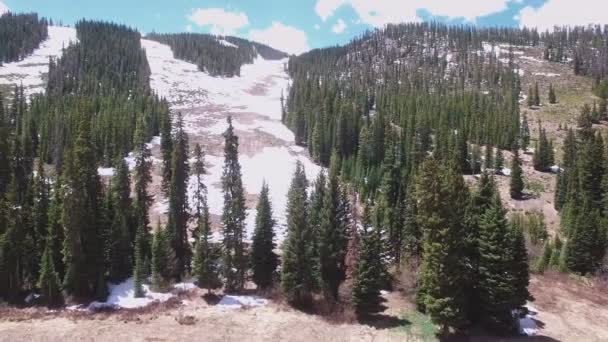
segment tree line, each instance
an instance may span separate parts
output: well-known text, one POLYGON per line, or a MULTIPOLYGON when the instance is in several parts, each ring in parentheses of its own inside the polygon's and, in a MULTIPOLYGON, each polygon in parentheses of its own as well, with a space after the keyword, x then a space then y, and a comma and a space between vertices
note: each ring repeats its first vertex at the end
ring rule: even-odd
POLYGON ((21 60, 38 48, 41 42, 48 38, 47 21, 45 18, 39 18, 36 13, 20 14, 15 14, 8 12, 0 16, 0 65, 21 60))
POLYGON ((245 64, 251 64, 258 55, 266 59, 279 59, 286 58, 287 54, 262 44, 235 37, 227 36, 221 36, 206 34, 187 33, 173 34, 160 34, 152 33, 145 37, 170 46, 176 58, 195 63, 198 67, 200 71, 206 72, 213 76, 222 76, 227 77, 240 76, 241 67, 245 64))

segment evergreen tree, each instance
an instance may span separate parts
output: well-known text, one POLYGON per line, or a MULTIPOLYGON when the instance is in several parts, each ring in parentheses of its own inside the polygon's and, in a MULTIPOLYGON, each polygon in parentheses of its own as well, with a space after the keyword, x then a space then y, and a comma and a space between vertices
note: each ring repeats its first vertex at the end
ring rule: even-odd
POLYGON ((104 276, 103 241, 99 221, 101 187, 94 153, 91 143, 89 121, 85 116, 81 121, 75 145, 64 166, 64 176, 63 221, 65 232, 64 253, 65 275, 63 288, 70 294, 80 299, 95 297, 101 299, 105 297, 105 283, 99 279, 104 276))
POLYGON ((142 247, 145 237, 145 230, 141 225, 138 229, 136 240, 134 252, 135 258, 133 274, 134 286, 134 298, 140 298, 145 296, 145 292, 143 286, 145 279, 145 273, 144 264, 145 262, 142 247))
MULTIPOLYGON (((194 201, 193 205, 195 210, 193 218, 197 224, 197 228, 202 215, 203 208, 206 204, 206 200, 207 190, 206 186, 203 181, 203 177, 206 172, 204 161, 204 153, 202 149, 198 143, 195 146, 193 154, 194 154, 194 162, 192 168, 192 172, 195 179, 194 191, 193 200, 194 201)), ((200 235, 196 228, 192 235, 196 237, 200 235)))
POLYGON ((541 255, 537 260, 534 267, 536 272, 543 273, 549 266, 551 257, 553 252, 553 248, 551 243, 548 239, 544 245, 542 254, 541 255))
POLYGON ((550 84, 549 87, 549 91, 548 95, 549 103, 551 104, 555 104, 557 103, 557 99, 556 96, 555 91, 552 84, 550 84))
POLYGON ((605 250, 606 232, 601 225, 598 210, 593 208, 589 200, 584 200, 581 211, 576 220, 576 225, 569 239, 565 257, 567 267, 570 271, 585 275, 594 272, 597 268, 604 255, 605 250))
POLYGON ((172 125, 171 117, 168 112, 162 116, 160 128, 161 128, 161 152, 163 164, 162 165, 162 189, 165 196, 169 198, 170 192, 171 172, 172 168, 171 165, 173 148, 172 125))
POLYGON ((238 158, 238 138, 234 133, 231 116, 228 116, 228 127, 224 135, 225 142, 224 153, 224 165, 222 177, 222 184, 224 195, 224 207, 222 215, 222 221, 224 237, 223 246, 222 274, 225 279, 225 287, 227 291, 239 291, 243 289, 245 281, 246 261, 243 240, 244 228, 244 223, 246 216, 246 210, 243 186, 241 177, 241 168, 238 158))
POLYGON ((63 297, 61 290, 59 276, 55 270, 51 247, 52 243, 52 238, 50 235, 47 239, 47 246, 46 246, 41 260, 40 271, 40 276, 37 285, 45 302, 48 307, 55 307, 63 305, 63 297))
POLYGON ((188 134, 184 131, 182 115, 178 114, 175 130, 171 163, 171 179, 169 193, 169 209, 167 230, 173 252, 175 256, 174 278, 179 279, 190 269, 191 259, 191 250, 188 242, 187 225, 189 219, 187 195, 189 169, 188 158, 188 134))
POLYGON ((151 263, 152 285, 155 290, 166 290, 168 287, 172 273, 171 268, 171 258, 172 252, 166 235, 166 231, 161 228, 160 222, 158 222, 156 230, 154 234, 152 246, 152 259, 151 263))
MULTIPOLYGON (((141 118, 136 127, 135 138, 135 158, 134 181, 134 201, 132 205, 133 209, 133 223, 130 227, 129 232, 129 239, 133 250, 136 242, 138 231, 140 227, 144 230, 140 247, 144 265, 151 257, 151 250, 149 232, 149 209, 153 199, 148 190, 148 186, 152 179, 151 171, 152 171, 151 153, 145 141, 145 124, 141 118)), ((135 259, 134 251, 131 258, 135 259)), ((150 270, 143 270, 147 273, 150 270)))
POLYGON ((108 274, 110 281, 119 282, 125 279, 130 275, 132 267, 132 241, 130 238, 129 226, 131 222, 130 178, 127 165, 123 158, 117 162, 116 174, 113 179, 112 187, 110 196, 113 204, 113 219, 111 223, 110 230, 106 244, 109 265, 108 274))
POLYGON ((540 106, 541 100, 540 102, 540 98, 539 91, 538 82, 536 82, 534 88, 534 105, 536 106, 540 106))
POLYGON ((521 167, 521 161, 517 150, 513 151, 513 156, 511 164, 510 194, 512 199, 521 199, 523 195, 524 184, 523 177, 523 171, 521 167))
POLYGON ((403 247, 406 254, 411 257, 417 258, 421 256, 422 252, 422 232, 416 220, 417 212, 417 205, 413 185, 409 185, 404 199, 403 212, 403 232, 404 240, 403 247))
POLYGON ((329 298, 338 299, 338 287, 345 278, 346 274, 345 259, 347 248, 350 225, 350 208, 346 194, 342 190, 338 176, 337 156, 335 154, 332 159, 323 206, 319 235, 319 250, 320 272, 323 288, 329 298))
POLYGON ((494 150, 492 146, 486 145, 484 151, 485 151, 484 162, 484 169, 489 169, 494 167, 494 150))
POLYGON ((504 166, 504 156, 502 150, 498 149, 496 155, 494 166, 496 174, 497 173, 502 173, 502 170, 504 166))
POLYGON ((198 223, 198 228, 199 236, 196 242, 195 248, 194 265, 194 273, 197 279, 198 286, 202 288, 207 288, 209 294, 212 288, 213 289, 222 285, 219 279, 218 258, 217 254, 209 240, 210 233, 209 211, 205 200, 202 210, 202 214, 198 223))
POLYGON ((380 292, 382 284, 382 280, 386 272, 385 266, 382 260, 382 232, 378 229, 371 226, 369 209, 364 207, 363 227, 361 239, 361 244, 352 293, 352 301, 358 313, 368 312, 376 309, 380 302, 380 292))
POLYGON ((289 302, 297 305, 306 304, 310 298, 312 293, 318 286, 318 274, 315 273, 314 265, 316 261, 314 253, 314 247, 307 243, 312 240, 313 232, 308 223, 308 205, 306 189, 307 185, 306 176, 302 164, 298 161, 288 194, 287 203, 287 235, 283 245, 281 276, 281 287, 289 302))
POLYGON ((513 293, 512 291, 511 298, 512 308, 520 310, 524 310, 524 307, 528 300, 534 300, 528 290, 529 282, 530 278, 529 273, 529 265, 525 239, 522 227, 511 223, 510 234, 510 252, 512 260, 509 265, 509 275, 512 279, 513 293))
POLYGON ((467 303, 465 288, 466 267, 464 263, 464 218, 467 193, 467 189, 461 176, 448 167, 440 166, 439 162, 433 159, 429 159, 422 164, 417 177, 416 188, 416 195, 418 206, 418 212, 417 219, 424 233, 423 257, 418 284, 416 291, 416 301, 419 308, 430 315, 432 321, 440 326, 443 334, 447 334, 450 327, 455 328, 462 327, 465 323, 468 315, 466 307, 467 303))
POLYGON ((486 210, 481 220, 479 239, 479 255, 478 294, 481 320, 489 327, 500 331, 509 331, 513 329, 514 323, 512 312, 512 295, 514 291, 514 278, 510 271, 513 261, 511 246, 510 234, 504 210, 498 195, 496 195, 490 208, 486 210))
POLYGON ((530 131, 528 122, 527 117, 528 116, 524 113, 521 121, 520 134, 520 143, 521 149, 525 150, 529 147, 530 141, 530 131))
POLYGON ((259 289, 265 289, 269 288, 273 285, 275 273, 278 263, 278 257, 273 251, 275 247, 274 238, 274 233, 273 229, 275 222, 272 216, 272 209, 268 194, 269 190, 267 184, 263 183, 257 207, 256 225, 253 236, 252 241, 251 262, 253 274, 253 280, 259 289))

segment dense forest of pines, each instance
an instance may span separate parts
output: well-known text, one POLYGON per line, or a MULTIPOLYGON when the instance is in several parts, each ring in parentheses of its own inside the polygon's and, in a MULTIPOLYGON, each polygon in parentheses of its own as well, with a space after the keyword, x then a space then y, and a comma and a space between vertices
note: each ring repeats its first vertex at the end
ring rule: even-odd
MULTIPOLYGON (((289 60, 289 72, 293 81, 283 105, 283 121, 294 131, 297 142, 308 147, 311 157, 326 167, 310 185, 302 165, 298 162, 287 197, 287 233, 280 256, 275 253, 273 209, 265 183, 258 200, 252 244, 245 243, 246 205, 239 154, 239 141, 229 116, 224 138, 222 242, 213 243, 205 178, 205 147, 195 144, 192 150, 181 113, 170 115, 167 103, 154 95, 149 87, 150 70, 137 32, 125 26, 83 20, 76 25, 79 42, 66 48, 62 58, 50 61, 47 94, 25 99, 22 87, 15 87, 9 104, 0 103, 0 298, 20 304, 28 293, 39 292, 41 303, 57 307, 68 301, 106 300, 107 283, 134 278, 136 297, 144 296, 144 282, 160 291, 169 290, 171 283, 192 274, 200 287, 239 293, 251 278, 260 290, 280 288, 289 303, 299 307, 311 305, 319 296, 329 303, 349 302, 361 317, 379 310, 380 290, 391 284, 392 271, 408 264, 417 265, 415 304, 444 332, 463 331, 478 325, 499 333, 513 333, 528 300, 529 267, 525 233, 519 221, 507 216, 491 171, 500 172, 505 164, 502 150, 513 150, 510 196, 520 200, 524 186, 518 150, 530 144, 528 120, 519 113, 520 82, 511 58, 506 62, 487 52, 483 42, 538 45, 547 37, 533 30, 450 27, 434 23, 393 25, 360 37, 346 46, 312 51, 289 60), (167 225, 150 221, 152 162, 148 141, 157 134, 161 136, 162 192, 169 202, 167 225), (116 169, 111 181, 101 182, 97 167, 110 164, 116 169), (469 188, 462 174, 480 174, 477 186, 469 188), (348 277, 353 278, 351 291, 341 291, 348 277), (124 157, 132 151, 134 165, 127 165, 124 157), (194 179, 194 196, 187 194, 194 179)), ((563 242, 548 242, 545 255, 556 259, 563 269, 582 274, 592 273, 599 267, 606 249, 608 169, 601 135, 592 129, 592 109, 584 107, 577 132, 571 129, 564 144, 563 170, 558 175, 556 205, 561 212, 563 242)), ((251 62, 257 53, 267 58, 283 58, 284 53, 236 38, 221 37, 238 48, 227 46, 211 35, 151 35, 151 39, 170 44, 177 57, 192 61, 213 75, 236 76, 242 64, 251 62)), ((542 172, 553 165, 552 145, 541 128, 533 166, 542 172)))
POLYGON ((147 39, 151 39, 170 46, 176 58, 188 61, 196 64, 200 70, 208 73, 213 76, 223 76, 227 77, 240 76, 241 65, 253 63, 254 59, 259 55, 266 59, 279 59, 286 58, 287 54, 284 53, 262 44, 235 37, 227 36, 218 36, 206 34, 185 33, 177 34, 157 34, 153 33, 146 36, 147 39))
POLYGON ((47 29, 48 22, 43 18, 39 18, 37 14, 33 13, 27 14, 13 14, 9 12, 0 16, 0 66, 4 63, 18 61, 22 59, 33 52, 48 36, 47 29))

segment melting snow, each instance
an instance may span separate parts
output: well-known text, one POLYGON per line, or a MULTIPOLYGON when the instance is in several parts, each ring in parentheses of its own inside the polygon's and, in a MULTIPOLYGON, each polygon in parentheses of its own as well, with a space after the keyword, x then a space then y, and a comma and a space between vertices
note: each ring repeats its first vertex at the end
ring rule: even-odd
MULTIPOLYGON (((285 60, 268 60, 258 57, 253 64, 245 65, 241 68, 241 76, 228 78, 213 77, 206 73, 199 71, 196 65, 174 58, 170 47, 156 42, 143 39, 142 44, 146 51, 151 70, 151 86, 160 95, 166 97, 174 111, 182 111, 186 131, 193 137, 211 137, 214 141, 223 142, 221 135, 227 128, 226 117, 233 114, 233 125, 237 135, 247 133, 254 145, 260 140, 264 146, 240 155, 244 186, 247 194, 258 194, 264 180, 269 184, 270 196, 277 225, 276 230, 278 243, 283 240, 286 221, 285 217, 286 197, 295 166, 296 161, 302 161, 310 181, 316 177, 321 168, 310 160, 305 149, 295 145, 293 133, 281 123, 281 108, 280 103, 281 93, 286 94, 289 80, 284 69, 285 60), (268 139, 268 134, 274 138, 268 139)), ((205 159, 207 170, 204 181, 208 189, 208 203, 211 214, 221 215, 223 204, 223 195, 221 191, 221 179, 223 163, 223 154, 217 150, 206 151, 205 159)), ((246 240, 250 239, 253 231, 256 212, 255 208, 249 208, 247 212, 246 229, 246 240)), ((189 203, 193 203, 195 180, 192 176, 189 181, 189 203)), ((158 212, 167 208, 159 195, 153 209, 158 212)), ((212 241, 219 241, 222 237, 218 233, 212 235, 212 241)), ((241 144, 250 143, 250 140, 242 140, 241 144)))
POLYGON ((255 307, 264 306, 268 304, 268 300, 260 297, 254 296, 229 295, 225 295, 218 304, 219 306, 230 309, 238 309, 244 307, 255 307))
POLYGON ((526 308, 528 309, 528 313, 523 317, 519 317, 519 333, 523 335, 532 336, 536 335, 538 331, 538 327, 533 317, 537 315, 538 311, 531 305, 527 303, 526 308))
POLYGON ((561 74, 555 73, 549 73, 539 72, 535 72, 534 75, 537 76, 553 77, 557 77, 561 76, 561 74))
POLYGON ((173 293, 163 293, 151 291, 148 284, 142 285, 145 295, 141 298, 134 298, 134 278, 129 278, 120 284, 109 284, 109 289, 110 293, 106 301, 107 302, 94 302, 89 305, 89 309, 92 310, 103 308, 134 308, 143 307, 155 302, 164 302, 175 296, 173 293))
POLYGON ((100 167, 97 169, 99 176, 106 176, 110 177, 114 175, 115 169, 113 168, 106 168, 100 167))
POLYGON ((68 47, 71 42, 77 42, 76 30, 74 28, 66 27, 48 26, 48 39, 41 43, 38 49, 21 61, 11 63, 7 63, 0 67, 0 84, 10 84, 14 85, 23 84, 25 93, 28 95, 45 91, 45 82, 44 77, 48 72, 48 67, 49 57, 58 57, 62 55, 63 49, 68 47))
POLYGON ((222 45, 229 47, 237 48, 238 50, 238 46, 223 39, 218 39, 217 41, 222 45))

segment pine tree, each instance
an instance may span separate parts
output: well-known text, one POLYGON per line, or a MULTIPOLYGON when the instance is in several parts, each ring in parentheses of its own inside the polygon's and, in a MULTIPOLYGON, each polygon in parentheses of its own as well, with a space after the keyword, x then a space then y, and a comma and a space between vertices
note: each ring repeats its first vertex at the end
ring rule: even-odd
POLYGON ((152 246, 151 270, 152 286, 155 290, 160 291, 166 290, 168 288, 172 272, 171 267, 172 263, 171 256, 172 251, 167 238, 165 230, 161 229, 161 225, 159 220, 153 239, 152 246))
POLYGON ((264 182, 259 198, 257 208, 256 225, 253 236, 252 241, 251 262, 253 274, 253 280, 259 289, 265 289, 269 288, 273 285, 276 269, 278 265, 278 257, 273 251, 275 247, 274 238, 274 233, 273 229, 275 222, 272 216, 272 210, 268 192, 269 192, 268 186, 264 182))
POLYGON ((225 279, 225 287, 227 291, 239 291, 243 289, 245 281, 246 262, 243 242, 244 222, 246 218, 244 192, 241 176, 241 168, 238 158, 238 138, 234 133, 231 116, 228 116, 228 127, 224 135, 225 142, 224 153, 224 167, 222 177, 222 184, 224 195, 224 207, 222 215, 222 221, 224 237, 223 246, 222 274, 225 279))
POLYGON ((597 209, 593 209, 592 205, 589 200, 584 200, 579 214, 576 219, 576 224, 568 242, 568 247, 565 254, 567 268, 571 271, 584 275, 594 272, 597 268, 605 250, 605 236, 606 232, 601 228, 599 214, 597 209))
POLYGON ((134 297, 139 298, 144 297, 145 293, 143 286, 145 279, 145 273, 144 264, 145 262, 143 253, 142 246, 144 242, 146 232, 143 226, 141 226, 138 228, 134 252, 135 258, 133 274, 134 288, 134 297))
POLYGON ((494 164, 494 168, 496 173, 502 173, 502 170, 504 166, 504 157, 503 153, 501 149, 498 149, 496 155, 496 156, 494 164))
POLYGON ((51 245, 52 247, 52 235, 47 238, 47 243, 41 260, 40 271, 40 276, 37 285, 45 302, 48 307, 57 307, 63 305, 63 296, 61 292, 60 280, 55 268, 53 259, 51 245))
POLYGON ((165 197, 169 197, 170 191, 169 193, 171 178, 171 164, 173 147, 172 128, 172 123, 170 114, 168 112, 162 116, 161 123, 161 151, 163 163, 162 166, 162 189, 165 197))
POLYGON ((512 291, 511 298, 512 308, 522 311, 528 300, 533 300, 533 298, 529 292, 528 289, 530 277, 529 272, 529 264, 524 233, 522 228, 514 224, 511 224, 510 233, 510 252, 512 261, 509 265, 509 275, 512 279, 513 293, 512 291))
POLYGON ((113 204, 113 218, 106 243, 108 255, 109 269, 109 273, 108 278, 112 281, 119 282, 125 279, 130 275, 132 267, 132 241, 130 237, 129 227, 131 220, 130 179, 127 166, 123 158, 117 162, 116 174, 113 179, 112 187, 110 196, 113 204))
POLYGON ((198 286, 202 288, 207 288, 209 294, 212 288, 213 289, 222 285, 219 279, 218 258, 217 254, 209 240, 210 233, 209 211, 205 200, 202 210, 202 214, 198 223, 199 226, 197 230, 200 233, 195 246, 194 267, 194 273, 197 279, 198 286))
POLYGON ((382 260, 382 232, 377 228, 371 226, 369 209, 365 206, 364 210, 363 225, 359 255, 359 261, 356 270, 354 283, 352 293, 352 301, 358 313, 362 313, 376 310, 380 302, 380 292, 382 284, 382 280, 386 272, 385 266, 382 260))
POLYGON ((465 284, 466 267, 463 260, 465 206, 467 202, 467 189, 461 176, 449 167, 441 166, 435 159, 429 159, 422 164, 417 177, 416 188, 416 195, 418 207, 417 219, 424 233, 423 257, 418 284, 416 291, 416 301, 419 308, 430 315, 432 321, 440 326, 443 334, 447 334, 450 327, 457 328, 462 327, 465 323, 468 315, 466 307, 467 303, 465 284))
POLYGON ((509 331, 513 329, 514 323, 512 312, 512 295, 514 291, 514 282, 513 275, 509 272, 513 262, 510 236, 507 222, 500 198, 496 195, 491 206, 482 217, 480 226, 479 245, 479 255, 478 294, 481 320, 490 328, 501 331, 509 331))
POLYGON ((494 150, 492 146, 488 145, 486 145, 484 151, 485 151, 484 162, 484 169, 490 169, 494 167, 494 150))
MULTIPOLYGON (((197 229, 201 217, 203 208, 206 204, 206 200, 207 190, 206 186, 203 181, 203 177, 206 172, 204 161, 204 153, 200 145, 197 143, 195 146, 193 154, 194 154, 194 162, 192 166, 192 172, 195 179, 193 201, 194 201, 193 205, 195 210, 194 214, 192 218, 197 224, 197 229)), ((191 234, 196 237, 200 235, 196 228, 191 234)))
POLYGON ((524 184, 523 177, 523 171, 521 167, 521 161, 517 150, 513 151, 513 156, 511 164, 510 194, 512 199, 521 199, 523 195, 524 184))
POLYGON ((534 105, 536 106, 540 106, 541 100, 540 102, 540 98, 539 91, 538 82, 536 82, 534 88, 534 105))
POLYGON ((409 185, 406 192, 406 196, 404 197, 403 214, 403 234, 404 238, 403 247, 406 254, 411 257, 416 258, 420 257, 422 253, 422 232, 416 220, 417 212, 417 206, 414 191, 414 185, 409 185))
POLYGON ((314 247, 309 244, 314 233, 308 223, 308 205, 306 189, 307 185, 306 176, 302 164, 298 161, 288 194, 287 203, 287 235, 283 245, 281 276, 281 287, 289 302, 297 305, 306 304, 310 298, 312 293, 318 286, 318 276, 315 272, 314 265, 316 261, 314 253, 314 247))
POLYGON ((530 144, 530 131, 526 113, 524 113, 521 121, 520 134, 520 143, 521 149, 525 151, 529 146, 530 144))
POLYGON ((347 196, 343 193, 338 176, 337 163, 337 157, 334 155, 332 159, 322 213, 319 235, 319 249, 320 271, 323 288, 327 296, 335 300, 338 298, 338 288, 342 281, 344 281, 346 274, 345 259, 349 233, 350 223, 350 209, 347 196))
POLYGON ((534 106, 535 104, 535 97, 534 90, 532 86, 530 86, 528 91, 527 100, 527 106, 530 107, 534 106))
POLYGON ((188 136, 184 129, 183 120, 181 114, 178 114, 175 126, 175 132, 171 163, 171 178, 169 192, 169 209, 167 230, 173 252, 175 256, 175 264, 173 277, 178 280, 190 269, 191 259, 191 250, 188 242, 187 225, 189 219, 187 195, 189 169, 188 158, 188 136))
POLYGON ((64 174, 63 221, 65 232, 64 253, 65 275, 63 288, 70 294, 79 299, 90 298, 94 296, 100 299, 105 298, 104 282, 99 281, 104 274, 103 243, 99 221, 101 189, 93 148, 91 142, 88 118, 82 117, 75 145, 64 166, 64 174))
POLYGON ((549 87, 549 91, 548 95, 549 103, 551 104, 555 104, 557 103, 557 99, 556 96, 555 91, 552 84, 550 84, 549 87))
MULTIPOLYGON (((151 257, 151 249, 149 228, 149 209, 153 199, 148 190, 148 186, 152 179, 151 170, 152 172, 151 153, 145 141, 145 124, 141 118, 136 126, 135 139, 135 158, 134 181, 134 191, 135 197, 132 205, 133 209, 133 222, 130 227, 129 232, 129 239, 132 246, 135 246, 138 229, 143 228, 144 230, 140 247, 144 265, 151 257)), ((134 252, 131 252, 133 261, 135 258, 134 252)), ((144 270, 146 274, 150 270, 144 270)))

